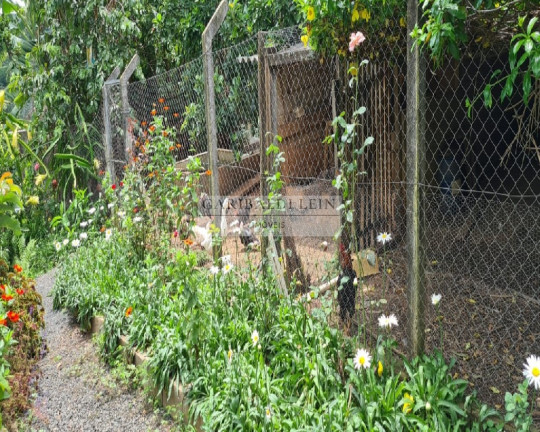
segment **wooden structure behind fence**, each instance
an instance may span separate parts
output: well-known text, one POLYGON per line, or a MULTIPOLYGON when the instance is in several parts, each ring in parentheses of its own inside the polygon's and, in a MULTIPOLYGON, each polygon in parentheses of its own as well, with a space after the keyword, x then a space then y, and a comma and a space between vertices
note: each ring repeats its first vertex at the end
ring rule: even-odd
POLYGON ((361 176, 356 203, 356 218, 361 249, 376 246, 376 233, 385 231, 395 233, 404 232, 404 229, 398 229, 405 220, 404 214, 405 196, 405 157, 406 137, 405 84, 404 69, 386 62, 371 62, 359 70, 359 104, 368 108, 362 120, 361 142, 369 136, 375 137, 375 141, 359 159, 360 172, 366 173, 361 176))

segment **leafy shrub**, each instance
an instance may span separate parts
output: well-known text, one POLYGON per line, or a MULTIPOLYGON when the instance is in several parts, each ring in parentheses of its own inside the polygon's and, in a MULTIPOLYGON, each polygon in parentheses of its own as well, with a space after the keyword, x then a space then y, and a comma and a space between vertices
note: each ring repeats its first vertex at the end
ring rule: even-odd
POLYGON ((38 372, 35 366, 41 355, 41 342, 40 331, 44 324, 44 313, 41 296, 35 289, 35 282, 24 275, 20 266, 15 264, 13 273, 9 270, 5 262, 0 261, 0 288, 2 292, 2 300, 0 304, 0 331, 2 338, 0 342, 0 394, 2 415, 5 425, 10 427, 16 422, 17 416, 26 411, 30 406, 29 400, 31 395, 32 383, 36 380, 38 372))

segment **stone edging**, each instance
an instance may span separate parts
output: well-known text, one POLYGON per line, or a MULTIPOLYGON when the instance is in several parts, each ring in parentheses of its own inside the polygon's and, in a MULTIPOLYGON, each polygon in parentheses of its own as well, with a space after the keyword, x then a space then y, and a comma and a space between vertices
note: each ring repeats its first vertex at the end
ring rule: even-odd
MULTIPOLYGON (((164 407, 175 407, 179 408, 178 413, 174 416, 178 419, 181 413, 185 423, 189 423, 189 405, 184 398, 185 394, 182 385, 173 381, 170 396, 167 395, 168 391, 162 391, 162 395, 158 395, 158 389, 152 383, 153 388, 151 394, 159 400, 160 404, 164 407)), ((133 364, 137 367, 143 367, 151 358, 144 352, 135 350, 129 355, 125 356, 125 361, 130 364, 133 364)), ((90 334, 97 334, 102 331, 105 323, 105 316, 98 315, 91 318, 90 334)), ((129 345, 129 340, 127 336, 119 336, 119 345, 125 347, 129 345)), ((197 431, 202 431, 202 420, 199 416, 195 424, 191 423, 197 431)))

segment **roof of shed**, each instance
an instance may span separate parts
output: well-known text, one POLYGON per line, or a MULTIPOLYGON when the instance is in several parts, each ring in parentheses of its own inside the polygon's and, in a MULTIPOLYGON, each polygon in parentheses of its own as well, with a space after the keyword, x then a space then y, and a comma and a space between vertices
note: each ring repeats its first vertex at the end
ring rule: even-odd
MULTIPOLYGON (((315 52, 308 46, 306 46, 302 43, 298 43, 281 51, 268 54, 268 62, 270 66, 278 66, 287 65, 293 63, 314 60, 316 57, 315 52)), ((236 60, 240 63, 248 63, 253 64, 258 63, 258 54, 248 56, 239 56, 236 60)), ((268 48, 269 52, 272 48, 268 48)))

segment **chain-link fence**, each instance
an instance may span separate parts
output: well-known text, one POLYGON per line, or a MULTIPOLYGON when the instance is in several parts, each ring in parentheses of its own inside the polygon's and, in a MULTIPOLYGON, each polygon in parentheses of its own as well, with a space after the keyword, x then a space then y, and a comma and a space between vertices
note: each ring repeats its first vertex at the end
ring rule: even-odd
MULTIPOLYGON (((506 70, 507 54, 503 49, 486 49, 472 44, 461 62, 449 60, 441 68, 426 68, 424 155, 425 177, 420 186, 424 230, 422 267, 425 272, 425 335, 427 351, 438 348, 457 359, 457 374, 470 380, 484 399, 501 405, 504 391, 514 391, 522 378, 522 364, 538 343, 540 323, 540 218, 540 159, 538 155, 540 88, 536 81, 531 102, 525 106, 518 91, 502 104, 494 88, 493 108, 477 103, 469 116, 464 102, 480 94, 496 69, 506 70), (430 302, 432 294, 443 295, 437 310, 430 302), (445 332, 441 342, 439 331, 441 323, 445 332)), ((322 61, 302 43, 297 28, 259 34, 240 44, 213 54, 215 71, 218 174, 219 192, 222 197, 254 198, 269 192, 267 178, 272 176, 272 158, 265 154, 268 143, 277 142, 284 159, 279 168, 284 183, 281 193, 286 198, 309 201, 314 196, 328 201, 339 195, 332 183, 344 158, 332 144, 322 144, 324 138, 333 133, 332 119, 348 106, 352 93, 348 84, 350 65, 339 59, 322 61)), ((358 102, 367 108, 358 131, 361 140, 370 135, 376 140, 360 158, 354 217, 358 244, 352 256, 357 276, 364 275, 357 288, 343 286, 352 296, 337 295, 336 310, 354 310, 353 319, 336 313, 336 324, 353 333, 366 316, 368 331, 375 336, 378 317, 383 313, 396 313, 400 324, 397 335, 400 351, 409 350, 407 285, 406 190, 410 185, 406 176, 407 51, 405 29, 397 25, 380 36, 359 46, 358 59, 369 59, 368 66, 358 67, 358 102), (391 232, 392 240, 384 245, 376 241, 380 232, 391 232)), ((197 154, 208 169, 208 149, 202 57, 173 71, 128 85, 129 121, 123 121, 118 83, 108 84, 106 108, 111 137, 102 159, 113 158, 115 175, 120 176, 129 157, 136 157, 136 144, 155 115, 163 115, 175 129, 177 169, 185 169, 187 156, 197 154)), ((285 225, 282 246, 286 251, 284 262, 288 277, 297 279, 303 288, 323 285, 325 293, 335 293, 347 273, 338 242, 333 241, 329 220, 320 216, 320 202, 285 221, 307 229, 305 235, 289 235, 285 225)), ((225 215, 228 224, 238 219, 245 228, 257 216, 248 210, 231 206, 225 215)), ((224 252, 242 261, 237 238, 228 235, 223 244, 224 252)), ((318 307, 316 298, 309 307, 318 307)), ((202 186, 210 193, 209 183, 202 186)))

